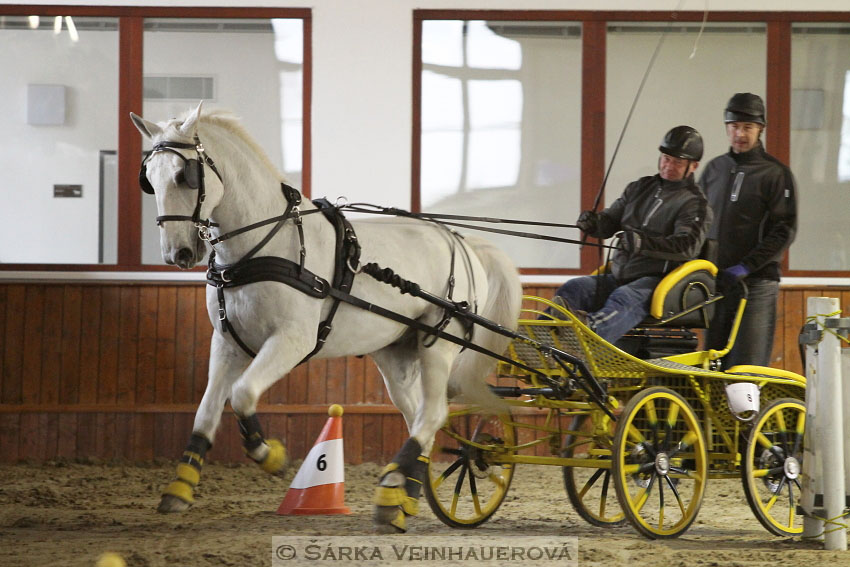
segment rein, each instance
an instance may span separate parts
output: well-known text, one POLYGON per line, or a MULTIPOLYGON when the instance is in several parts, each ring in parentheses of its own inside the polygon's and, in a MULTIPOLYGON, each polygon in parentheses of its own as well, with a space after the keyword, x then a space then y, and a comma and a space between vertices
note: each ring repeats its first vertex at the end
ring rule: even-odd
POLYGON ((588 245, 603 248, 614 249, 618 247, 600 243, 586 243, 581 240, 558 237, 537 233, 516 231, 452 222, 456 220, 464 220, 496 224, 500 223, 536 226, 544 226, 564 228, 577 228, 575 224, 554 223, 539 221, 529 221, 523 220, 434 213, 416 213, 393 207, 386 207, 364 203, 353 203, 340 206, 342 209, 353 212, 383 215, 408 217, 443 225, 526 238, 573 244, 588 245))

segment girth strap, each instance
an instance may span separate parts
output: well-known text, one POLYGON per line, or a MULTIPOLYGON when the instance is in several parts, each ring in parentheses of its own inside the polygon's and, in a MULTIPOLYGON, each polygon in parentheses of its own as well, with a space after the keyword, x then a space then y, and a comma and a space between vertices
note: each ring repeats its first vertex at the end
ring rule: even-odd
MULTIPOLYGON (((297 224, 301 246, 299 262, 277 257, 247 257, 231 266, 217 264, 211 254, 206 283, 216 287, 219 306, 219 318, 225 330, 229 333, 244 352, 253 358, 257 354, 241 340, 227 316, 224 288, 244 285, 265 281, 273 281, 285 284, 312 297, 320 299, 327 298, 332 287, 348 293, 351 289, 360 255, 360 247, 352 226, 339 210, 322 198, 314 201, 335 228, 336 237, 334 277, 332 284, 306 269, 304 263, 306 254, 301 224, 297 224)), ((332 329, 332 322, 338 309, 340 300, 335 297, 327 317, 319 324, 316 346, 299 364, 304 362, 317 353, 324 345, 332 329)))

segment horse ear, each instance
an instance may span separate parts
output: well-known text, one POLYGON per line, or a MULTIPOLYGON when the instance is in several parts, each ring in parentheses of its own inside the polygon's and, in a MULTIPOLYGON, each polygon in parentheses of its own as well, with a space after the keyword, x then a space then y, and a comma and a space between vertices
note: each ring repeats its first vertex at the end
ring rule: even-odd
POLYGON ((185 120, 179 129, 180 133, 188 137, 194 137, 197 127, 197 123, 200 117, 203 101, 200 101, 196 108, 185 120))
POLYGON ((130 116, 134 124, 141 134, 148 138, 152 138, 157 135, 162 133, 164 131, 157 124, 147 120, 131 112, 130 116))

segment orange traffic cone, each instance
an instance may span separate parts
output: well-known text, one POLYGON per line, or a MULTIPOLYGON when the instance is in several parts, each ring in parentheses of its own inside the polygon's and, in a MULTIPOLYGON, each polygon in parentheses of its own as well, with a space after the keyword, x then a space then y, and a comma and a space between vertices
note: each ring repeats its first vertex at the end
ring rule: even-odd
POLYGON ((329 418, 313 447, 302 464, 277 512, 282 515, 314 515, 351 514, 350 509, 344 505, 344 472, 342 424, 343 407, 334 403, 328 410, 329 418))

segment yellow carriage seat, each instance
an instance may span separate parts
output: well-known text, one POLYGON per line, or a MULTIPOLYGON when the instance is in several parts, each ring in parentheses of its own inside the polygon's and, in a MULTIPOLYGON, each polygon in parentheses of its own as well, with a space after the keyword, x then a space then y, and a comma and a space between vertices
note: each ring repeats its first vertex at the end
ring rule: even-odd
POLYGON ((716 288, 715 279, 718 268, 708 260, 698 259, 686 262, 666 275, 656 288, 651 301, 649 317, 643 321, 643 325, 652 326, 671 326, 695 328, 707 328, 713 315, 716 299, 716 288))

